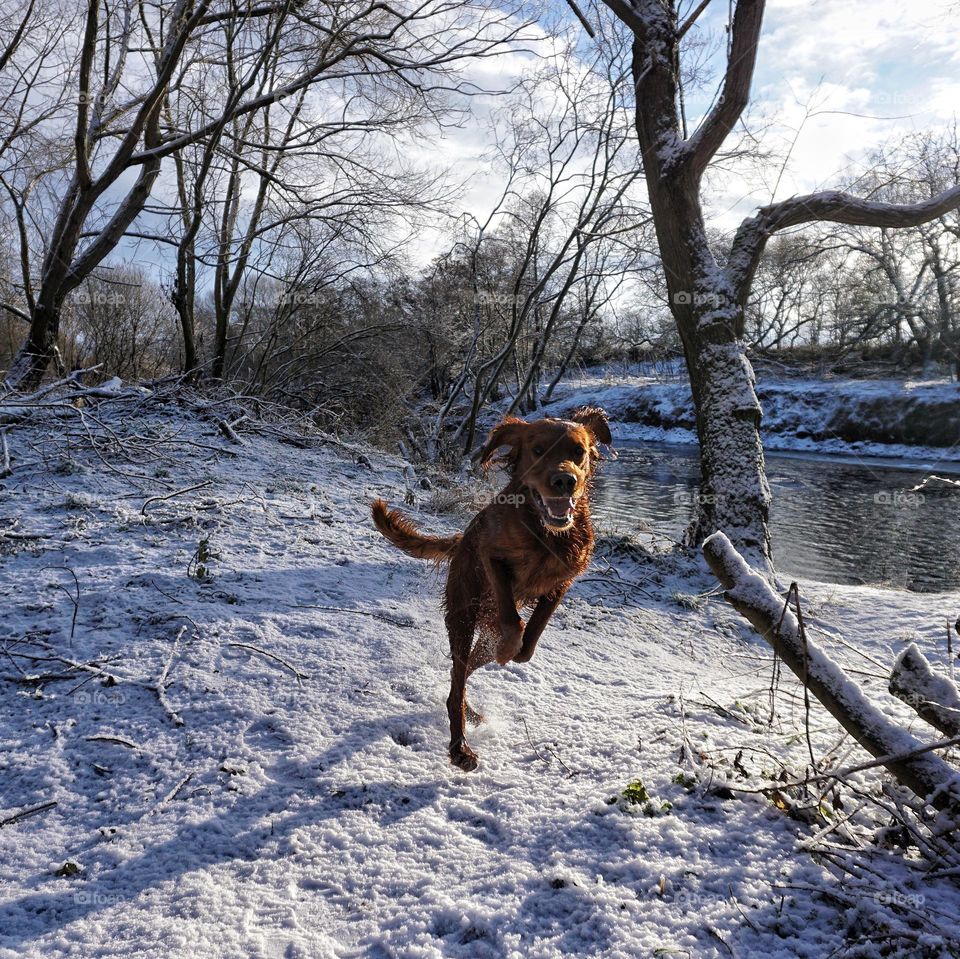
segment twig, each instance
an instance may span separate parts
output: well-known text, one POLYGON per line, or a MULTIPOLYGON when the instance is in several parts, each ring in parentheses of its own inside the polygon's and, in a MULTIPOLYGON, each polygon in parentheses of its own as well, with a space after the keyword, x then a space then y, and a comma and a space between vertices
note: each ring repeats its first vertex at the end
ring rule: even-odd
POLYGON ((278 662, 292 672, 300 684, 303 679, 309 679, 308 674, 301 672, 286 660, 279 656, 254 645, 240 642, 230 642, 228 646, 246 649, 278 662))
POLYGON ((747 793, 763 793, 799 787, 827 779, 844 779, 852 774, 896 762, 905 760, 937 750, 951 747, 960 744, 960 735, 942 740, 905 752, 886 755, 864 763, 836 771, 818 773, 797 781, 788 783, 779 783, 767 787, 753 788, 729 787, 735 791, 747 793))
POLYGON ((32 816, 48 810, 57 806, 58 801, 51 801, 24 809, 0 821, 0 828, 14 824, 32 816))
POLYGON ((415 628, 416 624, 408 620, 400 620, 378 612, 374 611, 323 605, 303 604, 294 604, 294 608, 315 609, 325 611, 338 612, 369 616, 387 623, 403 628, 415 628))
POLYGON ((6 428, 0 430, 0 480, 8 477, 12 474, 10 455, 6 428))
POLYGON ((175 497, 181 495, 209 486, 213 482, 208 480, 192 486, 174 491, 168 494, 152 496, 145 500, 140 511, 141 515, 146 515, 147 506, 155 502, 165 501, 175 497))
POLYGON ((32 533, 27 533, 15 532, 11 527, 4 530, 0 530, 0 538, 12 540, 26 541, 36 539, 52 539, 52 534, 32 533))
POLYGON ((168 803, 174 800, 182 789, 188 784, 193 777, 193 773, 189 773, 175 786, 165 795, 162 801, 162 805, 168 803))
POLYGON ((184 720, 170 705, 165 696, 165 691, 167 684, 167 677, 179 647, 183 635, 187 630, 187 626, 183 625, 180 629, 173 643, 169 656, 157 682, 151 687, 155 692, 161 705, 175 725, 180 726, 184 725, 184 720))
POLYGON ((803 647, 803 665, 804 671, 801 679, 803 687, 805 714, 804 718, 806 740, 812 768, 817 770, 817 763, 815 758, 810 729, 810 716, 811 710, 809 686, 808 682, 809 662, 808 641, 800 602, 798 582, 791 582, 788 600, 791 591, 793 595, 799 632, 803 647))
POLYGON ((64 592, 70 600, 73 606, 73 613, 71 622, 70 643, 72 648, 74 639, 75 631, 79 608, 80 595, 81 591, 78 578, 75 572, 71 567, 65 565, 56 567, 48 566, 42 567, 40 571, 51 570, 65 570, 70 573, 73 578, 76 589, 76 594, 75 598, 61 583, 53 583, 54 586, 64 592))
POLYGON ((104 742, 121 745, 128 748, 136 750, 141 748, 133 742, 121 737, 109 735, 94 735, 85 737, 86 741, 91 742, 104 742))

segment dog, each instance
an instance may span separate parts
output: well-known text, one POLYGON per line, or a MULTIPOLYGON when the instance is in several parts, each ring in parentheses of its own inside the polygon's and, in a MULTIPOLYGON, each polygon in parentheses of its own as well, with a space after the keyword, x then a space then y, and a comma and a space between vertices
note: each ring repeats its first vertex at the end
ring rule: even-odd
POLYGON ((478 757, 465 740, 465 722, 480 723, 484 719, 467 705, 465 684, 472 671, 492 661, 525 663, 531 660, 543 630, 575 578, 587 568, 595 543, 589 508, 590 481, 601 456, 599 446, 612 444, 607 414, 600 408, 582 407, 573 412, 569 419, 546 418, 531 422, 509 416, 493 429, 478 458, 483 469, 489 468, 502 448, 510 450, 499 459, 511 475, 507 486, 473 518, 463 533, 447 537, 423 535, 407 517, 379 499, 372 504, 373 524, 392 544, 413 557, 449 564, 443 604, 452 660, 450 693, 447 702, 450 727, 450 761, 465 772, 477 769, 478 757), (526 623, 519 614, 524 608, 533 608, 526 623))

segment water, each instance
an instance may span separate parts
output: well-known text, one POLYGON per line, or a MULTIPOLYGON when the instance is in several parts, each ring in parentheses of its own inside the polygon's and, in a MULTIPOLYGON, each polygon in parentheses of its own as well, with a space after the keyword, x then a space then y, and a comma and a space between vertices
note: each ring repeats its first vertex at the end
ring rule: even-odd
MULTIPOLYGON (((960 489, 934 483, 919 494, 908 492, 931 472, 957 479, 957 467, 931 463, 929 469, 849 457, 780 453, 768 453, 766 460, 772 493, 771 532, 775 562, 783 574, 837 583, 883 585, 927 593, 960 588, 960 489)), ((595 514, 609 526, 627 530, 644 523, 653 531, 679 540, 691 517, 700 475, 696 447, 650 443, 620 445, 617 460, 605 462, 593 501, 595 514)))

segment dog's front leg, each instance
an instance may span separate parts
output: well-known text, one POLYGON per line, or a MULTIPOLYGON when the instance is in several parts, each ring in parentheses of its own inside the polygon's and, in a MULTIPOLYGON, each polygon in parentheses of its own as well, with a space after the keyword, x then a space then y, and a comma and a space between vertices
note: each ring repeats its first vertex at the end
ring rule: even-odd
POLYGON ((549 595, 540 597, 525 629, 521 649, 514 657, 515 662, 528 662, 532 657, 539 639, 551 616, 558 606, 567 590, 568 586, 562 586, 549 595))
POLYGON ((495 657, 499 665, 505 665, 520 651, 523 643, 524 622, 518 614, 512 587, 512 575, 509 566, 501 560, 485 557, 483 562, 485 571, 496 601, 501 641, 498 645, 495 657))

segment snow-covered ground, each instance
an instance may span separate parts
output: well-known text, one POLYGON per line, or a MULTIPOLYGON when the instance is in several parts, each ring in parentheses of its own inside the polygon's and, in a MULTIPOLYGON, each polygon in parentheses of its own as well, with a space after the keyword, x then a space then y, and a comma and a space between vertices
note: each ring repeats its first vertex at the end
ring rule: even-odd
MULTIPOLYGON (((890 457, 960 467, 960 384, 946 380, 931 381, 774 378, 766 372, 758 378, 757 388, 763 410, 763 439, 766 449, 842 455, 890 457)), ((601 405, 617 423, 624 438, 675 443, 696 443, 694 412, 686 374, 674 365, 658 373, 634 372, 598 367, 570 375, 558 387, 544 413, 557 416, 579 405, 601 405)))
MULTIPOLYGON (((470 739, 482 758, 479 772, 462 774, 446 761, 447 647, 439 607, 440 574, 390 548, 367 520, 370 499, 417 500, 409 509, 426 526, 443 531, 463 525, 480 480, 461 486, 431 474, 434 490, 425 492, 400 461, 367 447, 361 455, 317 442, 301 448, 258 434, 231 445, 213 424, 176 409, 106 403, 97 413, 124 445, 98 426, 93 450, 77 417, 11 433, 14 474, 0 485, 0 822, 0 883, 0 956, 287 957, 787 957, 952 955, 929 922, 910 928, 909 913, 918 903, 949 932, 959 928, 960 894, 948 879, 926 879, 898 850, 860 850, 871 871, 863 881, 840 880, 807 848, 816 828, 761 795, 728 790, 802 774, 807 748, 798 686, 782 677, 770 726, 770 653, 715 592, 703 562, 607 535, 591 570, 564 601, 530 665, 487 668, 471 680, 472 701, 488 718, 470 739), (905 932, 905 952, 885 952, 891 927, 905 932)), ((883 694, 885 669, 908 641, 941 664, 944 621, 960 612, 960 594, 923 595, 803 583, 807 615, 857 647, 827 643, 891 712, 909 721, 907 709, 883 694)), ((842 738, 817 709, 811 720, 813 746, 820 756, 842 738)), ((834 756, 842 766, 865 758, 845 741, 834 756)), ((854 777, 868 791, 881 779, 873 770, 854 777)))

